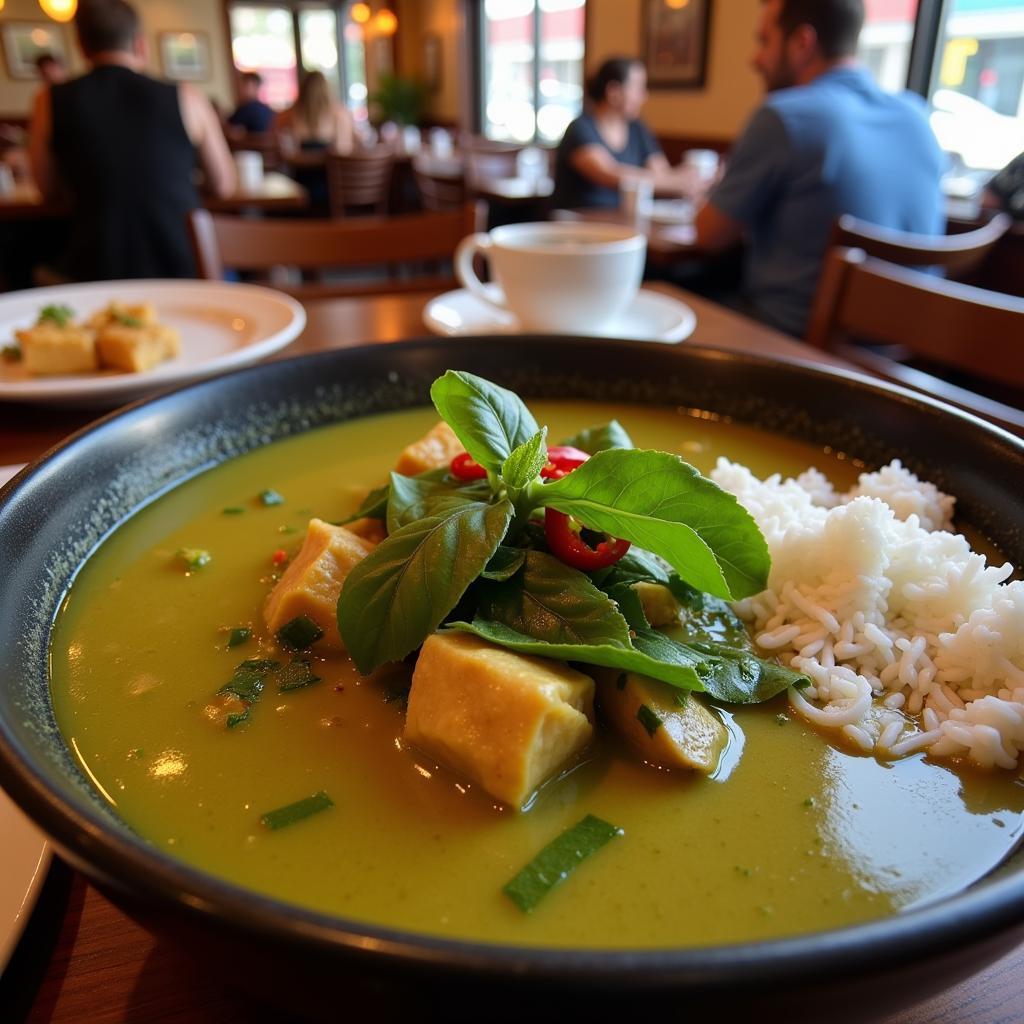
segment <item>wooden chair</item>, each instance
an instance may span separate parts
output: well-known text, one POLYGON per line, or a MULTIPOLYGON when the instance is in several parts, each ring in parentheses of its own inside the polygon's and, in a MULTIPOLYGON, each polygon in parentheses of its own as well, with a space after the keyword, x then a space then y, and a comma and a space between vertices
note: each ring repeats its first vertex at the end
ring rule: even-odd
POLYGON ((442 211, 460 208, 467 202, 467 191, 464 174, 460 168, 450 168, 447 161, 443 166, 439 161, 418 154, 412 161, 413 177, 418 190, 423 208, 429 211, 442 211))
POLYGON ((227 136, 229 147, 233 152, 242 151, 252 151, 259 152, 263 158, 264 169, 268 171, 277 170, 281 167, 282 162, 278 136, 273 132, 258 133, 248 132, 240 133, 236 130, 227 136))
POLYGON ((440 213, 426 213, 387 218, 365 217, 336 220, 284 219, 253 220, 236 216, 214 215, 203 209, 193 210, 189 217, 189 228, 199 277, 223 281, 226 267, 246 274, 279 275, 274 284, 300 299, 451 288, 456 281, 449 265, 456 247, 463 238, 479 229, 481 218, 477 205, 469 202, 458 210, 440 213), (281 268, 299 268, 304 271, 345 270, 350 276, 355 269, 387 268, 387 278, 292 284, 279 281, 281 268), (445 264, 445 271, 422 272, 423 264, 445 264), (404 277, 395 276, 398 270, 406 272, 404 277))
POLYGON ((830 245, 861 249, 870 256, 906 267, 943 267, 948 276, 961 277, 975 268, 1010 228, 1013 219, 1004 214, 996 214, 984 225, 973 230, 937 236, 915 234, 877 226, 848 215, 840 216, 833 227, 830 245))
POLYGON ((954 404, 1020 434, 1024 434, 1024 300, 946 280, 867 256, 863 250, 835 246, 827 255, 805 340, 810 344, 832 352, 878 376, 954 404), (900 358, 892 358, 892 349, 876 348, 872 345, 895 346, 900 358))
POLYGON ((340 217, 356 212, 387 215, 394 159, 393 151, 387 147, 376 147, 375 149, 360 151, 347 155, 328 153, 326 157, 326 167, 330 213, 332 217, 340 217))

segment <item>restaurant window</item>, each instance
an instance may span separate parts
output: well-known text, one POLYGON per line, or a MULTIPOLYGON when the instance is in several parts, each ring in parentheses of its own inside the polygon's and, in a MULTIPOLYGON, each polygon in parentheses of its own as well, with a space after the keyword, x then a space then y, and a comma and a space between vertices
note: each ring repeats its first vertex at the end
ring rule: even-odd
POLYGON ((943 148, 950 154, 956 167, 969 171, 986 172, 1000 168, 1024 150, 1024 3, 1004 0, 947 0, 942 9, 929 93, 932 126, 943 148))
POLYGON ((859 43, 859 57, 872 73, 881 88, 889 92, 897 92, 906 89, 911 47, 913 42, 919 0, 867 0, 865 7, 865 20, 859 43))
POLYGON ((366 117, 366 90, 362 34, 350 16, 351 3, 334 4, 289 2, 271 3, 228 3, 232 56, 235 66, 242 71, 257 71, 262 77, 261 98, 275 109, 283 109, 295 101, 298 91, 300 65, 304 72, 319 71, 324 74, 335 95, 344 100, 358 119, 366 117))
POLYGON ((481 22, 482 124, 484 134, 492 139, 514 142, 557 142, 583 107, 583 77, 585 0, 485 0, 481 22))

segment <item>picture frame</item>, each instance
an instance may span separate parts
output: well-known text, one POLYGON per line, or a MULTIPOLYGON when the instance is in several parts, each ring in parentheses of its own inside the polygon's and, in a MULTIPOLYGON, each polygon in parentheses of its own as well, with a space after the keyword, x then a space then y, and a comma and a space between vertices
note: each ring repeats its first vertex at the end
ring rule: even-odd
POLYGON ((210 47, 206 32, 191 30, 160 32, 157 37, 159 54, 162 72, 166 79, 176 82, 196 82, 209 80, 211 76, 210 47))
POLYGON ((667 89, 702 89, 706 82, 712 6, 712 0, 642 0, 642 53, 647 72, 649 87, 667 89))
POLYGON ((0 24, 0 37, 5 65, 10 78, 16 80, 35 81, 39 79, 35 61, 42 53, 50 53, 67 67, 68 59, 66 40, 63 28, 55 22, 10 21, 0 24))

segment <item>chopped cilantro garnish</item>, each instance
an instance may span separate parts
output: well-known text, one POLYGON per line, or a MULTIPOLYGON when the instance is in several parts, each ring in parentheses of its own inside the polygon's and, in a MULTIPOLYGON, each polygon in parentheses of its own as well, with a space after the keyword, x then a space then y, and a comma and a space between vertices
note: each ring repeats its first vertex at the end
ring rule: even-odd
POLYGON ((142 328, 144 325, 142 320, 125 313, 114 313, 113 318, 118 324, 132 328, 142 328))
POLYGON ((276 830, 290 825, 334 806, 333 802, 326 792, 321 791, 316 794, 280 808, 267 812, 260 817, 261 822, 268 830, 276 830))
POLYGON ((283 646, 295 650, 306 650, 324 635, 324 631, 311 619, 304 615, 300 615, 282 626, 276 633, 276 638, 283 646))
POLYGON ((259 494, 259 499, 263 506, 274 506, 283 504, 285 500, 283 496, 273 489, 266 489, 259 494))
POLYGON ((228 648, 232 648, 244 643, 250 639, 252 635, 252 630, 248 627, 236 627, 230 631, 227 644, 228 648))
POLYGON ((66 305, 58 304, 51 304, 43 307, 38 314, 37 323, 40 324, 47 322, 53 323, 59 327, 64 327, 68 325, 74 314, 72 309, 66 305))
POLYGON ((7 363, 16 363, 21 361, 23 357, 22 351, 19 345, 15 343, 11 343, 0 349, 0 359, 7 363))
POLYGON ((321 678, 313 673, 308 660, 300 658, 294 658, 290 663, 282 668, 278 674, 278 692, 287 692, 306 687, 322 680, 321 678))
POLYGON ((212 555, 206 549, 190 548, 182 548, 176 553, 176 557, 185 567, 188 572, 194 572, 212 562, 212 555))
POLYGON ((582 861, 602 847, 613 838, 623 834, 622 830, 593 815, 588 816, 564 832, 540 851, 514 878, 503 887, 503 892, 524 912, 530 912, 554 888, 563 882, 582 861))

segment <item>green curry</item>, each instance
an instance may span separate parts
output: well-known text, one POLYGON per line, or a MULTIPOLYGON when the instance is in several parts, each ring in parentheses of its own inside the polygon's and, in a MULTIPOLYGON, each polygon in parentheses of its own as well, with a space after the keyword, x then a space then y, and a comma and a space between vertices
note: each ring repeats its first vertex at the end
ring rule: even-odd
MULTIPOLYGON (((244 660, 279 654, 267 637, 260 612, 282 556, 298 549, 310 517, 340 521, 385 477, 399 451, 437 419, 425 408, 322 429, 257 451, 192 480, 134 516, 91 558, 74 584, 56 625, 52 649, 52 682, 57 720, 87 775, 137 833, 192 865, 279 899, 368 922, 442 936, 554 947, 660 947, 748 941, 818 930, 870 919, 961 889, 1000 861, 1015 840, 1024 791, 1009 775, 955 772, 914 757, 890 766, 836 750, 789 712, 785 697, 730 710, 730 747, 713 779, 661 772, 640 763, 612 736, 600 733, 576 768, 544 787, 528 815, 510 811, 404 742, 401 691, 409 670, 398 665, 361 678, 347 657, 309 654, 313 683, 282 691, 268 688, 248 722, 227 731, 210 711, 210 699, 244 660), (542 848, 589 813, 622 830, 531 914, 523 914, 501 889, 542 848), (274 828, 266 814, 317 795, 307 816, 274 828)), ((615 416, 643 446, 678 453, 706 473, 722 454, 764 473, 794 474, 815 463, 841 483, 856 472, 849 463, 803 445, 733 425, 670 411, 591 404, 533 404, 554 439, 615 416)))

